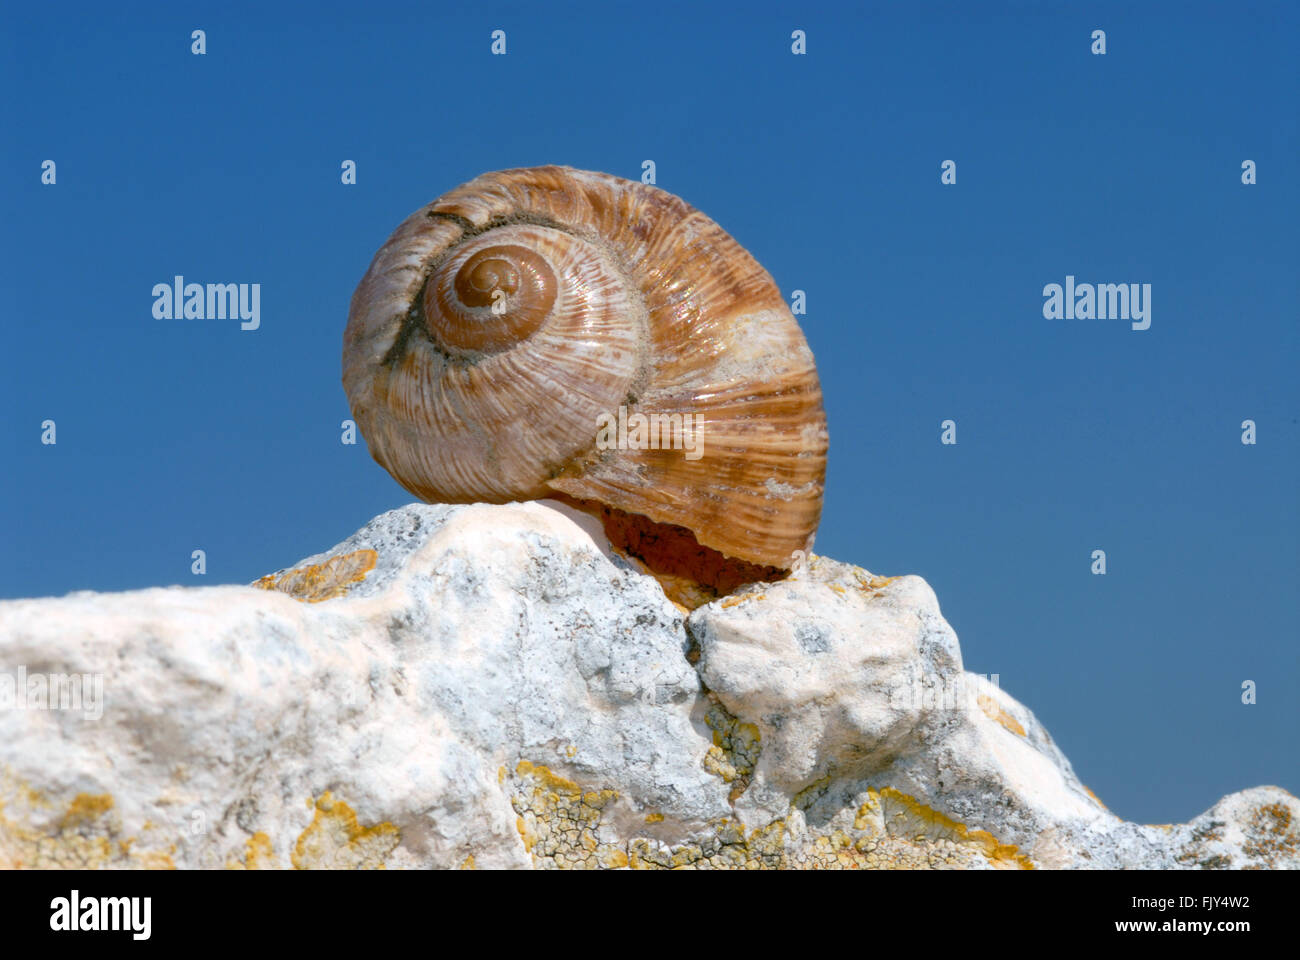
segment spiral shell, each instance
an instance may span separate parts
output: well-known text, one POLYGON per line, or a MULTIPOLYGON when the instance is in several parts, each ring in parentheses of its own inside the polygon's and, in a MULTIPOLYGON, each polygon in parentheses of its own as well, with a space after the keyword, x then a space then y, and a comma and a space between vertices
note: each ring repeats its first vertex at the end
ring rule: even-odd
MULTIPOLYGON (((552 166, 487 173, 441 197, 407 218, 379 250, 352 298, 343 351, 343 382, 353 414, 374 458, 409 492, 429 502, 502 502, 557 497, 590 510, 687 530, 704 549, 779 572, 791 568, 796 550, 809 550, 821 513, 827 436, 820 386, 807 343, 770 275, 720 226, 678 198, 654 187, 594 172, 552 166), (679 447, 613 448, 598 443, 598 425, 621 412, 698 416, 701 456, 690 460, 679 447)), ((643 545, 659 536, 641 529, 636 536, 643 545)))

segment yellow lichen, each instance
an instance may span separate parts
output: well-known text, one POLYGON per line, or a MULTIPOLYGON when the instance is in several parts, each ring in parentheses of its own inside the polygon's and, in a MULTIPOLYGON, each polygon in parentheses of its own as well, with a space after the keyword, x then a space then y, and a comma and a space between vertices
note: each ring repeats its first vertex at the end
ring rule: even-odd
POLYGON ((831 782, 831 775, 827 774, 800 791, 792 798, 791 806, 796 809, 806 809, 823 796, 826 792, 831 782))
POLYGON ((46 822, 48 818, 40 812, 55 806, 52 802, 7 773, 0 794, 0 869, 174 869, 175 843, 167 843, 158 829, 142 828, 147 837, 125 836, 111 794, 79 793, 69 800, 62 814, 46 827, 31 827, 32 822, 46 822))
POLYGON ((629 858, 627 853, 621 849, 609 848, 598 852, 601 866, 607 869, 618 869, 627 867, 629 864, 629 858))
POLYGON ((362 581, 377 563, 377 553, 371 549, 363 549, 349 553, 337 555, 321 563, 290 570, 278 576, 270 575, 261 578, 252 585, 262 589, 280 591, 302 601, 315 603, 345 595, 350 584, 362 581))
POLYGON ((523 777, 533 777, 542 781, 548 787, 554 791, 568 795, 582 794, 581 788, 575 783, 554 773, 548 768, 542 765, 535 765, 526 760, 521 760, 516 767, 516 775, 523 777))
POLYGON ((745 594, 733 595, 725 597, 721 602, 721 607, 725 609, 734 607, 751 600, 757 601, 764 599, 765 593, 747 593, 745 594))
MULTIPOLYGON (((535 867, 560 869, 950 869, 966 867, 1034 867, 1013 845, 1000 843, 985 830, 973 830, 893 788, 865 791, 850 822, 841 816, 824 826, 798 812, 812 809, 832 786, 829 777, 815 782, 799 793, 788 818, 778 818, 749 831, 734 817, 712 821, 686 843, 668 844, 648 836, 623 837, 609 815, 619 801, 619 792, 596 784, 580 784, 528 760, 519 760, 512 775, 505 766, 498 772, 514 810, 522 848, 535 867), (798 830, 788 824, 798 817, 798 830)), ((175 845, 156 850, 132 837, 119 839, 115 806, 108 794, 83 794, 70 800, 52 835, 19 827, 0 810, 0 866, 75 867, 171 867, 175 845)), ((314 817, 290 850, 294 868, 383 868, 402 839, 396 825, 385 822, 363 828, 351 807, 327 793, 309 803, 314 817)), ((1287 804, 1274 804, 1254 811, 1250 834, 1257 865, 1291 856, 1297 839, 1287 804)), ((279 868, 271 839, 261 832, 245 841, 242 858, 230 857, 226 866, 238 869, 279 868)), ((757 735, 736 734, 737 723, 715 713, 715 736, 740 758, 749 747, 757 759, 757 735)), ((21 791, 10 788, 0 799, 27 804, 21 791)), ((646 824, 664 823, 666 814, 656 811, 645 814, 646 824)), ((474 852, 467 851, 461 869, 476 868, 474 852)), ((30 806, 45 802, 32 795, 30 806)))
POLYGON ((1275 868, 1284 863, 1293 863, 1300 852, 1300 833, 1296 829, 1291 809, 1282 802, 1257 806, 1251 813, 1244 830, 1245 836, 1242 852, 1254 861, 1249 868, 1275 868))
POLYGON ((257 832, 245 842, 245 855, 242 861, 232 857, 227 860, 226 867, 230 869, 263 870, 270 869, 280 869, 279 861, 275 856, 270 838, 263 832, 257 832))
POLYGON ((1026 737, 1026 732, 1022 725, 1009 713, 1000 706, 994 698, 986 694, 979 694, 977 701, 979 707, 984 714, 1012 733, 1022 737, 1026 737))
POLYGON ((1000 843, 985 830, 973 830, 894 788, 883 788, 878 794, 887 828, 895 832, 900 830, 916 839, 946 838, 958 843, 968 843, 978 847, 993 866, 1033 870, 1034 864, 1028 857, 1019 853, 1017 845, 1000 843))
POLYGON ((874 576, 859 568, 854 568, 853 573, 854 578, 857 582, 859 588, 868 598, 873 598, 886 587, 900 578, 896 576, 888 577, 874 576))
POLYGON ((641 573, 652 576, 658 581, 666 597, 678 611, 687 616, 696 609, 717 599, 717 591, 699 584, 690 578, 651 569, 639 558, 615 547, 616 552, 622 557, 634 563, 641 573))
POLYGON ((114 807, 113 797, 108 794, 98 794, 78 793, 71 802, 61 821, 61 827, 66 828, 95 821, 114 807))
MULTIPOLYGON (((615 790, 585 788, 530 762, 520 761, 512 781, 511 800, 522 845, 535 867, 547 869, 951 869, 967 867, 1034 867, 1013 845, 999 843, 986 831, 972 830, 896 790, 868 791, 850 827, 812 827, 805 823, 792 834, 785 818, 778 818, 747 833, 740 821, 727 817, 709 824, 710 833, 682 844, 667 844, 645 835, 616 841, 605 823, 606 814, 619 795, 615 790)), ((811 806, 831 787, 831 777, 825 777, 800 792, 791 811, 811 806)), ((645 816, 646 823, 662 823, 665 815, 653 812, 645 816)), ((724 722, 716 732, 726 739, 728 727, 724 722)), ((730 767, 720 746, 715 755, 730 767)))
POLYGON ((703 766, 706 771, 720 777, 725 783, 732 783, 737 777, 737 772, 734 766, 728 760, 722 749, 714 745, 709 747, 702 761, 703 766))
POLYGON ((361 827, 353 809, 344 802, 336 800, 328 790, 315 802, 314 819, 296 841, 291 856, 292 865, 297 869, 383 869, 386 865, 386 858, 400 842, 400 831, 393 823, 382 822, 369 827, 361 827))
POLYGON ((861 805, 855 817, 854 826, 857 830, 870 830, 874 823, 879 821, 882 813, 878 796, 874 791, 870 791, 867 800, 861 805))
POLYGON ((516 812, 516 827, 524 847, 537 867, 562 869, 585 868, 615 868, 628 865, 626 852, 621 845, 604 842, 600 836, 604 810, 619 797, 618 793, 610 789, 584 790, 575 783, 554 773, 545 766, 522 760, 516 765, 516 781, 510 799, 516 812))
POLYGON ((705 715, 705 722, 712 732, 713 743, 702 760, 704 768, 733 786, 728 799, 734 803, 747 789, 761 750, 761 735, 756 725, 741 722, 724 707, 714 694, 709 693, 710 706, 705 715))

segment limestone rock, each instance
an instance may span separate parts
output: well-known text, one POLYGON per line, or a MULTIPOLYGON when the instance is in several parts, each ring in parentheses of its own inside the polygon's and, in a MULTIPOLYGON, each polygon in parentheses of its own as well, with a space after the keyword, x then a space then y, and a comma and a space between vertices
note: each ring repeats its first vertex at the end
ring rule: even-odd
POLYGON ((169 588, 0 602, 0 866, 357 867, 1296 867, 1300 802, 1278 787, 1234 793, 1188 825, 1153 827, 1121 822, 1090 795, 1033 714, 988 680, 963 671, 959 646, 929 587, 918 577, 885 578, 817 557, 786 581, 755 585, 685 615, 637 565, 611 552, 596 522, 561 505, 543 502, 504 506, 408 506, 378 517, 340 545, 245 587, 169 588))

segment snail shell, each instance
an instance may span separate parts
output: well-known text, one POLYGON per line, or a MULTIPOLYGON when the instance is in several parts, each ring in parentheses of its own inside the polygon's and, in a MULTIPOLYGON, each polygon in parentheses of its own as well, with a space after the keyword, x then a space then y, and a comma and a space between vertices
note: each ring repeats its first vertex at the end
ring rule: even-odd
MULTIPOLYGON (((485 173, 407 217, 378 252, 352 298, 343 351, 343 383, 356 421, 374 457, 406 490, 430 502, 493 502, 558 497, 598 513, 687 530, 703 548, 777 572, 791 569, 796 551, 810 549, 821 511, 827 438, 821 391, 811 351, 772 278, 729 234, 681 199, 654 187, 600 173, 550 166, 485 173), (701 415, 702 455, 692 461, 675 449, 600 449, 596 441, 601 415, 616 417, 621 406, 630 413, 701 415)), ((658 536, 641 528, 635 538, 644 545, 658 536)))

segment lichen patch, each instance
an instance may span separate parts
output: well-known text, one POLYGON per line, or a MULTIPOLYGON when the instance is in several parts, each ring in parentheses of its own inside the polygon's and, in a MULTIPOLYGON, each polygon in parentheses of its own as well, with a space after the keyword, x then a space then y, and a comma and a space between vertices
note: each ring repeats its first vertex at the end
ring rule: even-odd
POLYGON ((377 563, 377 552, 372 549, 363 549, 332 557, 322 563, 293 569, 283 573, 264 576, 253 584, 256 588, 280 591, 301 601, 313 603, 344 596, 351 584, 362 581, 377 563))

